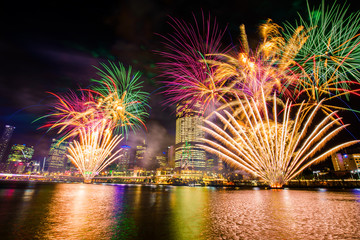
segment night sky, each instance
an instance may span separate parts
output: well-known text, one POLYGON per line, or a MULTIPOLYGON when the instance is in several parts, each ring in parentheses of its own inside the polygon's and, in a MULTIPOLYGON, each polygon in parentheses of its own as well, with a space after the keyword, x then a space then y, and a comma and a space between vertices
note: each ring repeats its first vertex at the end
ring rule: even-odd
MULTIPOLYGON (((156 34, 167 35, 171 29, 168 24, 169 16, 183 19, 192 22, 194 14, 199 17, 202 11, 216 18, 222 30, 227 26, 225 38, 226 44, 238 44, 239 24, 245 24, 250 41, 257 42, 257 26, 269 18, 278 23, 286 21, 293 22, 299 12, 306 12, 306 1, 258 1, 254 0, 230 1, 184 1, 159 0, 155 1, 139 0, 122 1, 3 1, 0 5, 0 31, 0 79, 1 83, 0 96, 0 135, 6 123, 16 127, 11 143, 34 145, 35 151, 35 161, 47 156, 52 136, 56 136, 55 132, 48 132, 36 129, 44 122, 32 122, 49 111, 49 106, 53 100, 47 92, 63 93, 70 89, 85 88, 89 86, 91 78, 96 78, 97 70, 93 68, 106 60, 119 61, 143 73, 144 89, 152 93, 150 103, 150 118, 146 121, 148 129, 146 136, 149 145, 156 151, 174 143, 175 139, 175 123, 174 108, 162 106, 163 97, 158 93, 161 86, 157 77, 158 73, 155 64, 162 60, 153 51, 162 49, 161 38, 156 34)), ((344 113, 344 121, 354 124, 350 129, 356 138, 360 136, 356 127, 359 123, 353 114, 344 113)), ((360 9, 358 1, 347 1, 354 11, 360 9)), ((130 138, 129 142, 141 139, 145 133, 139 133, 136 137, 130 138)), ((312 5, 318 6, 320 1, 310 1, 312 5)))

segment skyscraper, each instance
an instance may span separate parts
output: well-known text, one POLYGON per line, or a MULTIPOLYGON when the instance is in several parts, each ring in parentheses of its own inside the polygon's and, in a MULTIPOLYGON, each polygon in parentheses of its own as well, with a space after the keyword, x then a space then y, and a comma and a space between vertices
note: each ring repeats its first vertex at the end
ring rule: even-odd
POLYGON ((134 166, 143 167, 147 166, 146 165, 144 161, 144 159, 145 153, 147 149, 147 146, 144 139, 142 143, 136 146, 134 162, 134 166))
POLYGON ((168 165, 167 156, 166 152, 164 152, 166 151, 162 152, 158 154, 155 156, 156 162, 156 164, 160 167, 166 167, 168 165))
POLYGON ((66 170, 67 163, 68 159, 66 155, 67 153, 67 148, 69 144, 67 141, 62 141, 64 142, 59 143, 59 140, 55 139, 52 139, 52 144, 51 144, 47 160, 46 161, 45 167, 45 171, 52 172, 65 172, 66 170))
POLYGON ((117 170, 121 171, 126 170, 129 168, 131 155, 131 147, 127 145, 123 145, 120 147, 124 150, 121 151, 121 155, 118 161, 117 170))
POLYGON ((34 153, 34 149, 33 146, 26 146, 26 144, 14 144, 11 148, 7 163, 7 171, 14 173, 22 173, 27 165, 28 164, 29 164, 31 160, 34 153))
POLYGON ((167 154, 168 161, 168 165, 170 168, 174 168, 175 166, 175 146, 173 145, 169 146, 168 145, 167 154))
POLYGON ((176 120, 176 129, 175 152, 175 168, 185 168, 199 170, 204 170, 206 166, 205 162, 206 158, 205 151, 197 146, 195 145, 201 143, 200 138, 204 138, 204 132, 199 126, 203 126, 203 117, 200 113, 201 108, 199 104, 195 104, 194 106, 189 106, 189 104, 187 103, 177 105, 176 120))
POLYGON ((2 136, 1 135, 0 144, 0 162, 4 161, 6 160, 3 160, 7 149, 8 147, 9 142, 12 136, 13 132, 15 128, 14 126, 6 125, 2 136))

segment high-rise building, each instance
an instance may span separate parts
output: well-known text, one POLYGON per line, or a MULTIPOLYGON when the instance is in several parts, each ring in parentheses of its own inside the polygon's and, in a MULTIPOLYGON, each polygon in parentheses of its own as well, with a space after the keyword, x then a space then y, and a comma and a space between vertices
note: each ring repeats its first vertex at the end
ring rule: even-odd
POLYGON ((1 162, 5 161, 4 157, 8 147, 10 139, 11 139, 13 132, 15 128, 14 126, 6 125, 5 124, 5 128, 0 140, 0 162, 1 162))
POLYGON ((143 140, 142 144, 140 144, 136 146, 134 162, 134 166, 143 167, 145 167, 146 163, 145 165, 144 159, 145 153, 147 149, 147 146, 145 140, 143 140))
POLYGON ((213 158, 209 158, 208 160, 207 158, 206 165, 207 170, 211 170, 215 167, 214 160, 213 158))
POLYGON ((207 171, 218 171, 223 169, 223 165, 222 161, 217 155, 206 152, 206 167, 207 171))
POLYGON ((121 155, 118 161, 117 168, 117 170, 121 171, 123 170, 127 170, 129 168, 131 156, 131 147, 127 145, 122 145, 121 148, 122 148, 121 155))
POLYGON ((45 167, 45 171, 52 172, 64 172, 66 171, 68 159, 66 155, 67 153, 67 149, 69 145, 69 142, 65 141, 60 142, 60 140, 54 139, 52 139, 52 141, 49 152, 48 157, 46 160, 45 167))
POLYGON ((168 147, 167 154, 168 164, 167 162, 168 166, 168 167, 173 168, 175 167, 175 146, 173 145, 169 146, 168 147))
POLYGON ((203 117, 200 113, 201 108, 199 104, 195 104, 194 106, 191 106, 187 103, 183 104, 179 104, 177 107, 176 118, 176 128, 175 151, 175 168, 185 168, 199 170, 204 170, 206 166, 206 155, 204 150, 195 145, 203 142, 199 139, 204 137, 204 131, 199 127, 203 125, 203 117))
POLYGON ((156 162, 159 167, 166 167, 167 165, 167 159, 166 155, 167 156, 165 151, 161 153, 160 153, 155 156, 156 162))
POLYGON ((34 149, 33 146, 26 146, 26 144, 15 144, 11 147, 7 162, 7 171, 8 171, 12 173, 22 173, 25 169, 25 168, 31 161, 32 157, 34 153, 34 149))
POLYGON ((217 170, 222 170, 224 167, 223 161, 219 158, 216 159, 218 159, 217 166, 217 170))

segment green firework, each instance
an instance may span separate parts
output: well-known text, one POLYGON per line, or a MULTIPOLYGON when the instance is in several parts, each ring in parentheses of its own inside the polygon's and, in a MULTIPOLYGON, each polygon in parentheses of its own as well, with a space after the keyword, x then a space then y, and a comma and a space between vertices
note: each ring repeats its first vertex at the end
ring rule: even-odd
POLYGON ((102 68, 95 67, 99 72, 100 79, 91 79, 95 84, 92 88, 93 92, 95 92, 97 96, 98 109, 104 112, 107 118, 112 121, 115 129, 119 132, 127 137, 129 130, 135 131, 139 129, 143 126, 145 127, 144 120, 149 115, 147 111, 149 107, 148 103, 149 93, 142 91, 142 81, 139 81, 141 74, 140 72, 132 73, 132 68, 130 65, 127 70, 122 63, 115 64, 115 63, 109 61, 108 64, 101 63, 102 68))
MULTIPOLYGON (((343 89, 350 89, 349 84, 353 80, 360 82, 360 73, 358 69, 360 62, 360 35, 358 34, 360 29, 360 11, 349 13, 349 6, 335 3, 326 7, 324 0, 318 8, 311 8, 308 2, 308 16, 303 16, 299 15, 300 19, 294 24, 285 23, 286 37, 289 38, 296 28, 303 25, 308 35, 308 39, 299 51, 295 59, 305 72, 310 76, 315 72, 320 72, 326 75, 321 76, 325 82, 329 79, 337 79, 336 88, 343 89)), ((338 94, 337 90, 333 93, 338 94)))

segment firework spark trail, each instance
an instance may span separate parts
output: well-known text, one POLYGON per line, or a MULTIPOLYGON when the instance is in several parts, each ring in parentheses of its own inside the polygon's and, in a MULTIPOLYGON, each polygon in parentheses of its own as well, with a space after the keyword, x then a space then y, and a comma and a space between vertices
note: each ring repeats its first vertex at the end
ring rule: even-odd
POLYGON ((196 37, 201 35, 198 30, 178 20, 174 21, 175 34, 165 39, 168 52, 160 53, 169 61, 160 65, 165 71, 163 76, 172 79, 167 84, 167 103, 178 104, 188 100, 208 106, 210 100, 221 101, 222 105, 213 113, 221 121, 220 126, 205 119, 208 126, 202 129, 216 140, 202 139, 206 144, 200 144, 204 149, 219 156, 229 163, 244 169, 262 178, 273 187, 279 187, 286 183, 312 164, 321 161, 334 152, 358 142, 352 141, 340 144, 322 153, 318 153, 326 143, 347 126, 343 123, 336 110, 352 110, 345 107, 334 105, 333 100, 352 95, 360 96, 359 89, 350 89, 360 85, 360 73, 355 67, 359 65, 360 25, 360 12, 344 17, 348 9, 336 4, 325 11, 324 1, 316 16, 309 10, 310 24, 301 18, 300 25, 292 26, 288 24, 285 27, 286 32, 278 25, 269 20, 259 28, 261 39, 255 52, 250 49, 244 25, 240 26, 242 49, 237 53, 221 52, 215 48, 211 51, 199 51, 197 47, 201 41, 197 41, 196 37), (320 111, 326 114, 316 126, 312 123, 315 115, 320 111), (291 104, 291 100, 295 100, 300 103, 291 104), (291 110, 295 107, 299 108, 295 113, 291 110), (272 102, 271 108, 266 104, 272 102), (356 81, 349 80, 352 76, 356 81), (190 34, 186 30, 191 29, 190 34), (278 111, 278 105, 282 107, 278 111))
POLYGON ((75 140, 72 142, 68 148, 69 150, 68 158, 73 162, 83 176, 86 182, 90 181, 94 177, 110 164, 116 160, 121 156, 120 153, 122 149, 120 149, 112 153, 114 149, 122 140, 120 135, 113 136, 111 130, 109 130, 108 125, 105 120, 103 123, 99 125, 85 127, 79 130, 79 141, 75 140))
POLYGON ((163 72, 161 76, 170 80, 164 82, 167 89, 163 92, 167 98, 164 104, 175 104, 183 102, 189 102, 192 106, 198 102, 203 102, 205 112, 207 107, 216 105, 217 102, 223 102, 227 100, 223 97, 231 88, 231 86, 225 86, 225 82, 212 79, 213 71, 204 60, 205 55, 220 52, 221 44, 221 40, 225 31, 219 30, 216 20, 212 21, 209 16, 205 21, 204 13, 202 16, 202 25, 197 22, 194 16, 195 22, 193 25, 177 19, 173 18, 170 24, 175 32, 167 36, 163 36, 166 52, 157 52, 167 60, 158 64, 163 72))
POLYGON ((325 79, 333 78, 334 71, 338 76, 334 78, 338 83, 333 87, 338 87, 344 89, 349 89, 347 81, 350 77, 359 82, 360 82, 360 73, 357 69, 360 63, 360 50, 359 46, 360 42, 360 11, 348 14, 349 5, 341 5, 337 3, 333 3, 333 5, 326 7, 324 1, 319 7, 311 9, 308 4, 308 16, 304 17, 300 15, 300 20, 293 25, 287 23, 285 26, 286 38, 289 38, 294 30, 300 26, 304 27, 308 33, 308 38, 296 56, 295 61, 299 63, 309 75, 313 70, 313 62, 308 60, 313 60, 317 62, 317 66, 322 72, 326 74, 325 79))
POLYGON ((105 117, 111 121, 116 131, 118 131, 127 137, 129 130, 135 131, 143 126, 146 128, 144 121, 148 114, 146 108, 149 107, 148 102, 149 94, 141 90, 142 86, 142 82, 138 81, 141 75, 138 71, 134 75, 130 66, 127 70, 120 62, 118 67, 115 63, 109 62, 109 66, 102 64, 103 70, 98 68, 99 72, 98 75, 102 78, 99 80, 92 79, 96 84, 91 91, 95 94, 96 98, 97 110, 103 113, 105 117))
POLYGON ((89 182, 98 173, 114 161, 119 158, 120 149, 112 154, 113 149, 122 141, 121 135, 115 135, 120 129, 121 133, 127 137, 129 129, 134 131, 142 126, 145 127, 144 118, 148 116, 147 109, 148 93, 141 91, 140 73, 131 74, 131 67, 126 70, 122 63, 117 64, 109 62, 109 66, 102 64, 103 70, 98 68, 101 79, 99 80, 92 79, 96 85, 91 89, 80 89, 78 94, 71 92, 62 96, 52 93, 56 98, 52 113, 42 118, 50 118, 49 122, 42 127, 52 129, 59 128, 58 133, 62 135, 62 141, 72 137, 73 141, 69 147, 69 159, 77 166, 84 177, 85 181, 89 182), (75 139, 79 136, 79 141, 75 139))
POLYGON ((358 142, 357 140, 340 144, 321 154, 313 157, 330 140, 347 125, 337 125, 339 118, 333 119, 334 113, 329 115, 322 119, 316 126, 311 129, 312 121, 320 108, 318 104, 311 112, 305 120, 303 116, 302 109, 304 105, 300 106, 295 115, 295 119, 291 120, 291 102, 287 101, 282 112, 282 119, 277 108, 276 96, 273 97, 272 112, 272 118, 270 114, 271 110, 267 105, 264 93, 262 93, 262 100, 263 108, 266 110, 263 115, 255 104, 253 98, 245 98, 245 101, 240 101, 239 106, 246 116, 241 125, 237 118, 225 109, 222 116, 218 111, 215 114, 221 122, 224 128, 219 127, 215 124, 207 120, 205 120, 209 127, 202 127, 204 131, 211 135, 216 140, 202 139, 207 145, 199 144, 202 148, 211 153, 216 154, 221 158, 229 163, 245 170, 258 176, 264 180, 272 187, 280 187, 296 176, 307 167, 314 163, 321 161, 333 153, 358 142))
POLYGON ((63 135, 62 140, 76 137, 80 129, 89 125, 93 125, 106 118, 110 127, 116 130, 120 129, 121 133, 127 137, 130 128, 134 131, 142 126, 145 127, 144 120, 148 115, 146 110, 148 98, 148 93, 141 91, 141 84, 138 80, 140 76, 139 71, 131 76, 131 66, 127 72, 121 63, 118 68, 115 64, 110 62, 110 67, 102 64, 105 70, 100 70, 99 75, 103 78, 100 80, 92 80, 97 84, 93 90, 89 89, 80 89, 78 94, 71 91, 63 96, 53 93, 49 93, 55 96, 57 100, 53 106, 53 112, 41 118, 48 118, 51 120, 41 128, 54 129, 59 127, 58 133, 63 135))
POLYGON ((73 138, 77 136, 80 129, 89 125, 96 125, 104 117, 96 108, 96 103, 93 95, 89 92, 80 90, 78 95, 72 91, 62 96, 54 93, 49 93, 56 97, 56 101, 53 106, 53 111, 49 114, 42 117, 36 120, 44 118, 48 118, 49 122, 39 128, 47 128, 50 130, 54 129, 58 129, 58 132, 62 137, 60 142, 70 138, 73 138))
MULTIPOLYGON (((334 99, 342 99, 340 97, 352 95, 360 96, 359 89, 351 89, 350 86, 359 86, 360 83, 356 81, 346 80, 339 80, 339 78, 344 78, 341 73, 338 73, 340 64, 336 69, 326 69, 322 68, 313 56, 309 61, 313 64, 311 73, 307 73, 305 68, 298 63, 295 64, 301 72, 298 76, 297 81, 292 82, 296 90, 295 100, 303 99, 307 99, 307 102, 305 103, 304 112, 308 112, 315 106, 320 105, 321 111, 327 115, 331 114, 335 110, 345 110, 359 113, 359 111, 346 107, 337 106, 328 102, 334 99), (346 87, 342 89, 341 85, 346 85, 346 87), (331 71, 331 75, 327 73, 331 71), (321 100, 322 104, 319 104, 321 100)), ((345 124, 341 121, 342 124, 345 124)))
POLYGON ((231 83, 236 90, 227 92, 239 96, 257 98, 261 99, 261 90, 265 91, 266 98, 271 98, 270 96, 275 92, 279 93, 291 98, 293 93, 288 88, 293 86, 294 82, 297 82, 298 75, 290 68, 295 64, 293 60, 299 50, 307 39, 306 33, 301 26, 295 30, 291 38, 285 41, 281 34, 281 27, 269 20, 266 23, 260 26, 259 30, 262 40, 254 54, 248 47, 248 42, 243 24, 240 28, 241 32, 241 38, 243 49, 237 55, 220 53, 214 54, 209 54, 206 56, 217 56, 218 60, 206 59, 206 61, 211 67, 215 69, 213 78, 217 81, 231 83))

